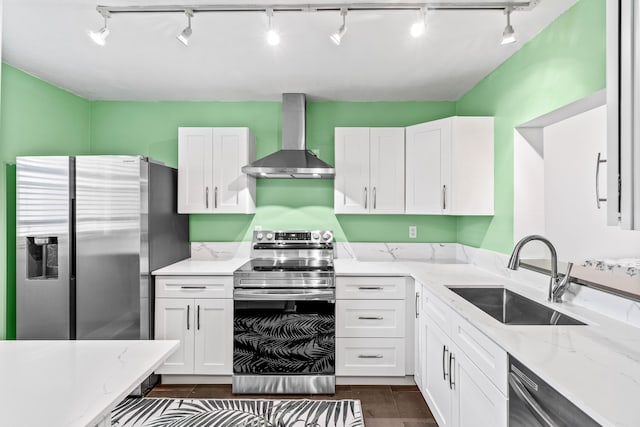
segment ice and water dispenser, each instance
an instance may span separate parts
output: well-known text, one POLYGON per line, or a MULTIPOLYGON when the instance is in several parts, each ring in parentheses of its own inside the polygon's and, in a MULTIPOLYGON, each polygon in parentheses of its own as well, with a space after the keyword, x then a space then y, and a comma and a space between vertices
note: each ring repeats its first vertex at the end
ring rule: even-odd
POLYGON ((27 237, 27 279, 58 279, 58 237, 27 237))

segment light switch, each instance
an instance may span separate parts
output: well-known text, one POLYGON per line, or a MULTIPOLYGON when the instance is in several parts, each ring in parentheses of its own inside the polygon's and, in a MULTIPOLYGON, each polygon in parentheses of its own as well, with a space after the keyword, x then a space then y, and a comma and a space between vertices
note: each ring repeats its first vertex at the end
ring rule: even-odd
POLYGON ((417 226, 409 226, 409 238, 415 239, 416 237, 417 239, 417 226))

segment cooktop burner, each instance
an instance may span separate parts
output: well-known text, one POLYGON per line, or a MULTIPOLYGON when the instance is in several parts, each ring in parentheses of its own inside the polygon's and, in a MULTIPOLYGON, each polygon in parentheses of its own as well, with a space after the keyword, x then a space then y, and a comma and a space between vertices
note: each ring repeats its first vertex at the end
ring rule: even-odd
POLYGON ((248 271, 263 272, 332 272, 334 269, 332 262, 320 260, 309 260, 305 259, 293 260, 281 260, 255 259, 248 262, 238 269, 241 271, 250 272, 248 271))

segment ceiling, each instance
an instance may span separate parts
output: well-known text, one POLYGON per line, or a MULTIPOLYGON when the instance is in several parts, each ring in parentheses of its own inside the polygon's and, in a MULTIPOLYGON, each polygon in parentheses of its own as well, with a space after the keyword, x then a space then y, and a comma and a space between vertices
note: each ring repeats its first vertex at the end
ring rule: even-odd
MULTIPOLYGON (((429 13, 427 33, 415 40, 409 33, 409 26, 418 16, 416 11, 350 12, 347 18, 348 31, 341 46, 334 45, 328 37, 341 23, 339 12, 295 13, 276 13, 272 22, 281 35, 281 44, 272 48, 265 41, 267 19, 264 13, 219 13, 197 14, 192 20, 193 34, 188 48, 174 38, 187 25, 183 13, 159 14, 117 14, 109 20, 110 35, 105 46, 96 46, 87 35, 88 30, 98 30, 104 22, 95 9, 96 0, 4 0, 3 61, 89 99, 110 100, 279 100, 282 92, 304 92, 312 99, 361 101, 380 100, 457 100, 491 71, 573 4, 577 0, 543 0, 531 11, 515 11, 511 20, 520 41, 516 45, 503 46, 499 44, 506 19, 500 11, 433 11, 429 13)), ((100 0, 100 4, 116 6, 138 4, 231 4, 235 1, 100 0)), ((252 0, 234 2, 270 5, 275 1, 252 0)), ((277 5, 302 1, 276 1, 277 5)))

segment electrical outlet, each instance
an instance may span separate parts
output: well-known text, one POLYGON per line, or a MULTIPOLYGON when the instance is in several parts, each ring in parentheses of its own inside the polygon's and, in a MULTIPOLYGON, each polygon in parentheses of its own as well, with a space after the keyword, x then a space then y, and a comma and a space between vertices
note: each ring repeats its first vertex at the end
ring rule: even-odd
POLYGON ((409 226, 409 238, 410 238, 414 239, 417 238, 417 227, 415 226, 409 226))

